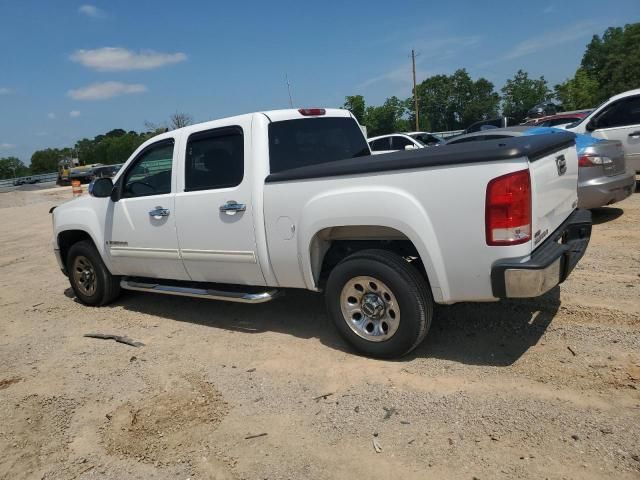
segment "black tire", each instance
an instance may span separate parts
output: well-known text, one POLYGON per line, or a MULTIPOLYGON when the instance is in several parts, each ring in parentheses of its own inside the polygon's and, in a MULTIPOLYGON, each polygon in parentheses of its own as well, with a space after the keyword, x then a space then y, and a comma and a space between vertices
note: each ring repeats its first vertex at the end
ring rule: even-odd
MULTIPOLYGON (((424 339, 430 326, 433 314, 433 301, 430 288, 424 278, 415 267, 398 255, 388 251, 371 249, 355 253, 342 260, 330 273, 326 286, 325 297, 328 311, 342 337, 362 354, 379 358, 392 358, 404 356, 418 346, 424 339), (376 341, 367 340, 353 330, 342 310, 341 296, 350 281, 358 287, 357 277, 372 277, 383 283, 393 296, 399 308, 397 330, 387 339, 376 341)), ((385 310, 391 311, 388 302, 385 310)), ((364 335, 368 332, 360 331, 364 335)))
POLYGON ((120 293, 120 278, 111 274, 105 265, 99 253, 91 241, 84 240, 76 243, 71 246, 67 255, 66 266, 71 286, 77 298, 83 303, 90 306, 100 306, 108 304, 117 298, 120 293), (93 277, 95 281, 94 287, 89 289, 77 278, 80 273, 76 276, 76 272, 81 264, 88 267, 93 273, 93 277))

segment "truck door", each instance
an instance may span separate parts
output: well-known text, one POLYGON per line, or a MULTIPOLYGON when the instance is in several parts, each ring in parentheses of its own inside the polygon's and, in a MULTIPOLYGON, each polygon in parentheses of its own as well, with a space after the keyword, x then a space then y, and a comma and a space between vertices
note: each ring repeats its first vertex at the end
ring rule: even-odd
POLYGON ((187 280, 188 277, 179 254, 177 237, 175 227, 173 173, 175 161, 174 139, 164 139, 148 146, 137 155, 117 182, 121 193, 118 201, 110 202, 105 228, 105 238, 107 250, 117 273, 123 275, 170 279, 187 280))
POLYGON ((252 190, 252 171, 245 153, 250 151, 251 124, 248 120, 241 125, 217 128, 191 133, 186 140, 186 145, 181 152, 184 157, 181 163, 184 176, 176 196, 177 228, 180 251, 185 267, 192 280, 220 283, 252 285, 266 285, 258 260, 253 219, 252 190))
POLYGON ((595 137, 611 140, 619 140, 623 145, 627 166, 633 169, 637 172, 640 172, 640 95, 636 95, 620 99, 605 108, 602 113, 597 114, 595 118, 595 130, 591 133, 595 137))

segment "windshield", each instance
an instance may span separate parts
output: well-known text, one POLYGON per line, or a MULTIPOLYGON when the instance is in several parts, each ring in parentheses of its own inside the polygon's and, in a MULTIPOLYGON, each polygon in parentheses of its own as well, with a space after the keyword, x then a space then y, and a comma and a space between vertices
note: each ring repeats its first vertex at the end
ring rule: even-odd
POLYGON ((341 117, 335 117, 319 118, 309 118, 274 122, 269 124, 269 140, 270 172, 275 173, 289 169, 370 155, 370 149, 359 126, 353 118, 341 117))
POLYGON ((592 113, 597 111, 604 105, 608 102, 609 102, 609 99, 608 99, 601 103, 593 109, 584 117, 566 126, 566 128, 571 129, 579 125, 589 118, 592 118, 592 113))

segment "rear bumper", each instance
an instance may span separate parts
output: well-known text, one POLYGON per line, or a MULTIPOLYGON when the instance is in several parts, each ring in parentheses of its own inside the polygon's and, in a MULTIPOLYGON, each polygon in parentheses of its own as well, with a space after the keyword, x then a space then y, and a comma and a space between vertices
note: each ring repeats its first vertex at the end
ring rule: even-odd
POLYGON ((591 212, 579 209, 574 211, 564 223, 540 246, 528 257, 513 258, 495 261, 492 267, 491 278, 493 294, 495 298, 523 298, 540 296, 565 280, 585 253, 591 235, 591 212))
POLYGON ((626 173, 610 177, 602 177, 584 182, 578 184, 578 207, 588 209, 609 205, 623 200, 632 194, 636 184, 635 174, 628 170, 626 173))

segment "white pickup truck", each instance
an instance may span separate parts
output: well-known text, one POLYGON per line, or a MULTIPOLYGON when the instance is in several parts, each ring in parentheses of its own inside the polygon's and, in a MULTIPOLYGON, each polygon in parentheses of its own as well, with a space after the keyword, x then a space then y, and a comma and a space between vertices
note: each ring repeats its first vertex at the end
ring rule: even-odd
POLYGON ((89 186, 90 193, 53 208, 53 249, 78 299, 88 305, 102 305, 114 300, 122 289, 252 303, 269 301, 282 290, 296 288, 325 293, 328 311, 341 334, 361 353, 382 358, 404 355, 423 341, 431 322, 434 302, 444 304, 466 301, 495 301, 501 298, 540 296, 564 280, 585 252, 591 233, 590 213, 576 209, 578 165, 573 133, 521 137, 372 156, 357 122, 348 111, 335 109, 300 109, 254 113, 189 126, 153 137, 137 149, 114 179, 100 177, 89 186))

